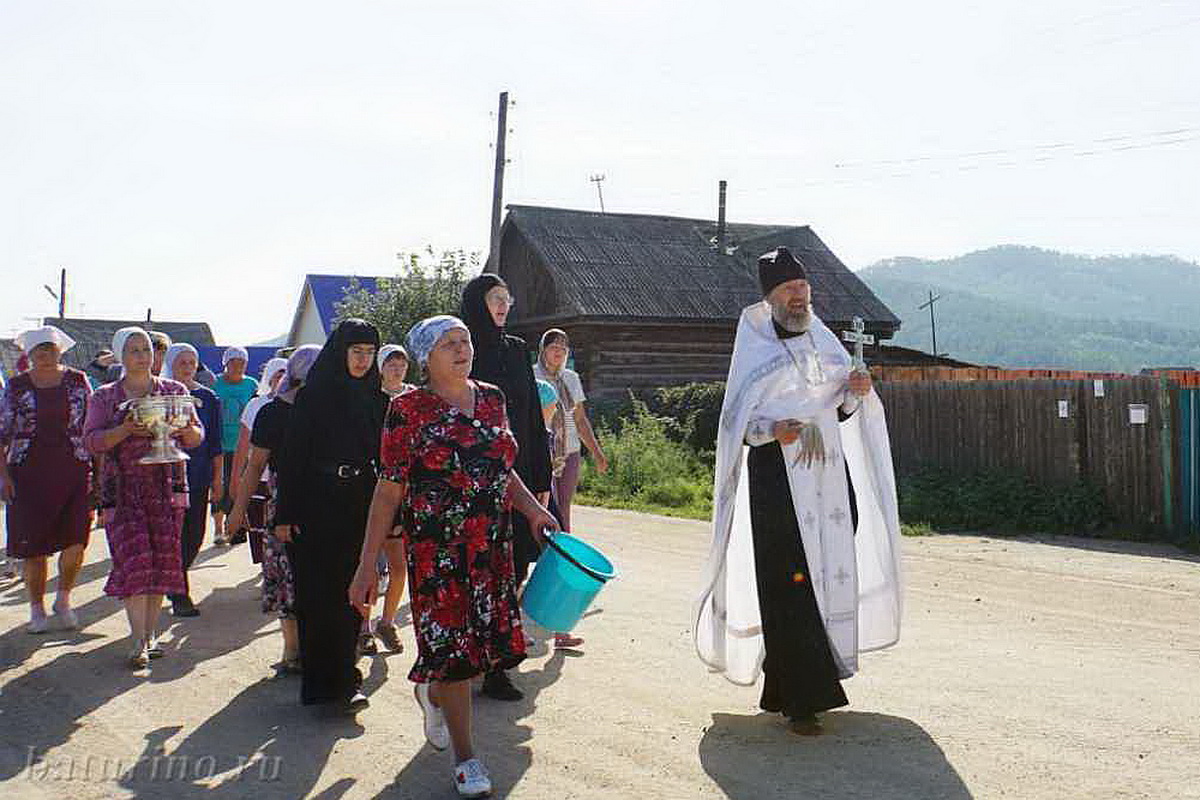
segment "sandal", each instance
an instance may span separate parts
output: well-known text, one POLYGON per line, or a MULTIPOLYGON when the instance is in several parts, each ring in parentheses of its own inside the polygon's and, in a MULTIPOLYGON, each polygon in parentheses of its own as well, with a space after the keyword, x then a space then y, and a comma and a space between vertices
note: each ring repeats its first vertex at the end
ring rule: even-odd
POLYGON ((572 649, 584 644, 584 638, 572 636, 568 633, 555 633, 554 638, 554 645, 555 649, 572 649))
POLYGON ((301 674, 303 670, 299 656, 282 658, 279 662, 273 665, 278 675, 292 675, 301 674))
POLYGON ((149 665, 149 657, 146 651, 145 643, 139 642, 131 652, 128 657, 126 662, 128 667, 133 670, 146 669, 149 665))

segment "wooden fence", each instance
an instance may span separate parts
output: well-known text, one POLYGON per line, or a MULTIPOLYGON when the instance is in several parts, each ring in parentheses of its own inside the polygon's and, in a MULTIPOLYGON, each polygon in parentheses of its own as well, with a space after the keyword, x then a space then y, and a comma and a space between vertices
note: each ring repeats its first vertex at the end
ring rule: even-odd
POLYGON ((930 466, 966 471, 1001 469, 1019 472, 1052 485, 1086 479, 1101 487, 1117 523, 1138 529, 1170 527, 1174 508, 1172 489, 1177 483, 1171 422, 1173 417, 1172 390, 1165 381, 1155 377, 1109 376, 1100 372, 1087 379, 1051 379, 995 380, 970 373, 938 380, 888 373, 876 386, 887 410, 894 459, 899 473, 930 466))

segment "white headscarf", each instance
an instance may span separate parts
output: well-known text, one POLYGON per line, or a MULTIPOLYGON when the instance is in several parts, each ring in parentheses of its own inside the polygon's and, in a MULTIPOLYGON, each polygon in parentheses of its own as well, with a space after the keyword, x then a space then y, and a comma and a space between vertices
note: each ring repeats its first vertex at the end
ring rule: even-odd
POLYGON ((222 358, 222 366, 227 365, 231 360, 239 358, 245 361, 249 361, 248 353, 245 348, 238 346, 231 346, 224 351, 222 358))
POLYGON ((467 325, 460 318, 450 315, 437 315, 416 323, 410 330, 407 336, 408 351, 421 367, 426 367, 432 349, 444 334, 451 330, 460 328, 469 332, 467 325))
POLYGON ((187 343, 174 343, 168 349, 164 357, 163 366, 161 377, 173 380, 178 380, 174 374, 173 369, 175 362, 180 355, 186 352, 190 353, 197 359, 197 368, 198 370, 200 361, 198 352, 195 347, 187 343))
POLYGON ((120 374, 122 378, 126 375, 126 370, 123 363, 124 355, 124 349, 128 339, 135 336, 139 336, 145 339, 148 345, 152 346, 152 342, 147 331, 138 326, 130 326, 119 329, 114 333, 112 343, 112 350, 118 362, 121 366, 120 374))
POLYGON ((390 357, 396 354, 401 354, 408 361, 408 353, 403 346, 396 344, 385 344, 380 349, 377 356, 377 361, 378 367, 382 370, 384 365, 390 357))
POLYGON ((256 392, 259 396, 271 393, 271 379, 277 374, 281 372, 287 373, 288 365, 288 360, 280 357, 274 357, 267 361, 263 368, 256 392))
POLYGON ((321 345, 309 344, 298 347, 287 360, 287 373, 285 381, 281 381, 276 395, 289 403, 293 401, 297 392, 306 379, 307 375, 321 351, 321 345))
POLYGON ((39 328, 28 330, 21 333, 13 341, 27 354, 31 353, 34 348, 45 343, 52 343, 58 346, 60 354, 68 351, 77 343, 60 329, 51 325, 46 325, 39 328))
POLYGON ((148 344, 150 340, 149 334, 142 328, 138 326, 128 326, 120 329, 115 332, 113 336, 112 345, 113 353, 119 362, 123 361, 124 353, 124 349, 128 339, 134 336, 144 337, 148 344))

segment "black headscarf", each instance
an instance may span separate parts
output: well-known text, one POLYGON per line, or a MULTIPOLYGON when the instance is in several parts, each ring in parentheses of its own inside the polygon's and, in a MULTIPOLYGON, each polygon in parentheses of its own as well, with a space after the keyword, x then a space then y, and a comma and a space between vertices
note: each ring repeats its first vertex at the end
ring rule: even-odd
POLYGON ((350 376, 347 364, 348 353, 351 345, 368 344, 378 348, 380 340, 379 332, 372 324, 360 319, 346 319, 330 335, 307 375, 304 386, 297 398, 297 402, 309 408, 316 423, 324 429, 318 433, 311 430, 305 434, 326 442, 321 459, 356 464, 377 458, 386 398, 382 390, 380 373, 374 357, 367 373, 361 379, 350 376))
MULTIPOLYGON (((459 316, 466 324, 471 333, 472 343, 476 351, 476 360, 479 360, 481 350, 495 350, 501 346, 504 330, 495 324, 485 301, 486 294, 495 287, 507 287, 507 283, 498 275, 491 273, 483 273, 467 283, 463 290, 459 316)), ((484 356, 495 358, 494 353, 484 356)))
POLYGON ((485 301, 486 293, 496 287, 508 287, 500 276, 484 272, 467 283, 463 290, 459 316, 468 327, 475 350, 471 378, 496 385, 504 392, 509 422, 518 443, 518 454, 515 468, 530 489, 535 492, 548 490, 550 483, 549 453, 545 429, 528 347, 524 340, 504 333, 504 329, 496 325, 485 301))
POLYGON ((356 394, 378 393, 381 389, 381 375, 373 358, 370 370, 361 378, 352 378, 347 367, 348 352, 351 346, 358 344, 369 344, 378 349, 380 341, 378 330, 370 323, 360 319, 353 318, 342 321, 330 335, 306 377, 306 386, 321 391, 344 391, 356 394))

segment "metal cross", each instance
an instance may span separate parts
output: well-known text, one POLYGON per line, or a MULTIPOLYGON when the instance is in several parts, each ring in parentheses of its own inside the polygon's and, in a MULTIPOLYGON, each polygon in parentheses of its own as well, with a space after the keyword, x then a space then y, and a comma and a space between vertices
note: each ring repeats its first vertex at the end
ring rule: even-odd
POLYGON ((837 507, 831 512, 830 517, 835 523, 839 525, 843 524, 847 517, 846 512, 841 507, 837 507))
POLYGON ((875 344, 875 336, 864 333, 865 326, 862 317, 854 316, 852 322, 853 332, 847 331, 843 332, 842 339, 848 342, 853 342, 855 346, 852 362, 853 371, 866 371, 866 366, 863 354, 863 344, 875 344))

